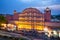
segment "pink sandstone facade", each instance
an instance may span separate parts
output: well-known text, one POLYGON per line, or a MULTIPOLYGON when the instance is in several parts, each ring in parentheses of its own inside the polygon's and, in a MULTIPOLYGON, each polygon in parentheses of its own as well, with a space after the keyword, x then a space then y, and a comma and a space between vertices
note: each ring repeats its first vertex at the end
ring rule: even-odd
POLYGON ((23 30, 24 29, 29 30, 33 29, 38 30, 42 30, 46 27, 51 28, 51 29, 57 27, 55 28, 60 28, 60 23, 54 22, 51 21, 51 10, 48 8, 47 7, 44 11, 44 13, 43 13, 37 9, 35 8, 25 8, 27 9, 23 10, 23 12, 16 12, 16 10, 14 10, 14 15, 10 16, 12 15, 7 15, 6 18, 8 21, 8 23, 11 23, 17 26, 18 30, 23 30))

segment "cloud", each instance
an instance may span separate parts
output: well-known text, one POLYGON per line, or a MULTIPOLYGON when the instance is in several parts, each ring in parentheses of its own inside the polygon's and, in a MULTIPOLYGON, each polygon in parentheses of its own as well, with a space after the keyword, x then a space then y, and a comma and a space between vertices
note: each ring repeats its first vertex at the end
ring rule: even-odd
POLYGON ((26 3, 32 2, 35 3, 43 3, 43 5, 46 1, 46 5, 49 1, 50 2, 53 0, 20 0, 21 2, 26 3))
POLYGON ((47 7, 50 7, 52 9, 60 10, 60 5, 54 5, 50 6, 47 7))
POLYGON ((33 8, 41 9, 45 9, 47 7, 51 8, 49 9, 60 10, 60 5, 49 5, 51 6, 47 6, 35 7, 33 8))
POLYGON ((20 1, 25 3, 29 2, 33 2, 35 0, 20 0, 20 1))

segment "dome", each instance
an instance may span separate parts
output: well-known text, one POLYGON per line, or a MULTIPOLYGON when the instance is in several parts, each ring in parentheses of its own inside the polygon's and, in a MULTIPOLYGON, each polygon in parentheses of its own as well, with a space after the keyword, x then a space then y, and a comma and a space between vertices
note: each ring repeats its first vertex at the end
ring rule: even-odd
POLYGON ((46 11, 51 11, 50 8, 47 7, 45 10, 46 11))
POLYGON ((41 13, 38 9, 34 8, 25 8, 27 9, 23 10, 24 13, 28 12, 32 12, 41 13))

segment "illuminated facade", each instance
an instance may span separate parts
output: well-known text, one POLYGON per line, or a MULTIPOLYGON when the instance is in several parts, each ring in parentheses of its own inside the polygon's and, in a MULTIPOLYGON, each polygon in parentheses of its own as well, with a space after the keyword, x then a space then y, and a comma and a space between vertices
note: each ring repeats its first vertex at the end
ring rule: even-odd
POLYGON ((18 30, 29 30, 33 29, 38 30, 43 30, 45 28, 43 27, 48 27, 49 25, 50 22, 51 24, 51 10, 48 8, 47 7, 44 11, 44 13, 40 12, 38 9, 34 8, 25 8, 27 9, 23 10, 23 12, 19 13, 21 12, 16 12, 16 10, 14 10, 14 15, 13 16, 7 15, 6 18, 8 21, 8 23, 12 23, 16 25, 18 30), (44 24, 46 24, 47 22, 48 26, 44 24))

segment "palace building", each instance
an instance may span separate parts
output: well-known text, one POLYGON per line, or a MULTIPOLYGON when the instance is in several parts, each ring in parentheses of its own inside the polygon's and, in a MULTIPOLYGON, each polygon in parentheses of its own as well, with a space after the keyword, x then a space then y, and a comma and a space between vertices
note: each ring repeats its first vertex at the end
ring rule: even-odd
POLYGON ((33 30, 31 29, 40 30, 44 30, 45 27, 52 28, 50 29, 55 28, 59 28, 60 24, 60 21, 59 23, 55 22, 52 22, 51 19, 51 10, 47 7, 44 11, 44 13, 43 13, 39 10, 35 8, 27 8, 22 11, 23 12, 18 12, 15 10, 14 9, 14 14, 12 15, 6 15, 6 19, 8 20, 8 23, 12 23, 12 24, 16 25, 18 30, 33 30))

